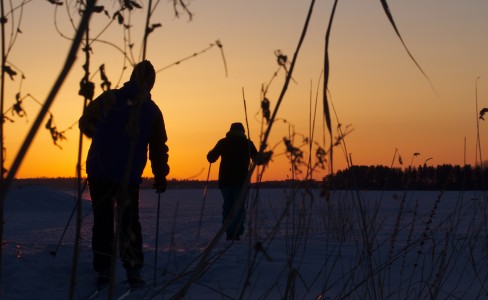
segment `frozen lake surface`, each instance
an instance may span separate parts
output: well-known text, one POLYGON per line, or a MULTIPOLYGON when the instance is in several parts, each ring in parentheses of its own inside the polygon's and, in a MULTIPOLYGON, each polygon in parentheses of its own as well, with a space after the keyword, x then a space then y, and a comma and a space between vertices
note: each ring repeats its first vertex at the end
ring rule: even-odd
MULTIPOLYGON (((143 271, 148 286, 129 299, 170 299, 188 285, 184 299, 457 299, 486 299, 488 295, 488 216, 486 193, 480 191, 458 192, 384 191, 333 191, 328 199, 320 196, 320 191, 272 189, 252 190, 247 203, 246 231, 243 240, 232 243, 215 237, 221 226, 222 199, 219 190, 209 189, 203 204, 203 189, 170 190, 161 195, 158 252, 156 270, 154 265, 157 207, 158 199, 153 190, 141 190, 140 211, 144 242, 145 265, 143 271)), ((10 189, 5 205, 0 299, 69 299, 75 239, 76 214, 67 224, 76 202, 72 192, 37 186, 10 189), (69 224, 62 240, 63 230, 69 224)), ((76 261, 76 283, 73 299, 85 299, 94 288, 95 275, 91 266, 91 231, 92 217, 89 196, 86 192, 84 197, 79 255, 76 261)), ((126 279, 120 261, 117 265, 115 282, 121 283, 126 279)))

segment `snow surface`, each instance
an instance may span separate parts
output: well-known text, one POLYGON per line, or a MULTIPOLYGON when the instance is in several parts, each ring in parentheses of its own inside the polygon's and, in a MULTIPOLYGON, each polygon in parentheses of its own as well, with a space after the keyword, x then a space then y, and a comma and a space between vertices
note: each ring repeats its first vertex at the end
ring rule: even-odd
MULTIPOLYGON (((231 243, 223 238, 210 248, 202 272, 188 288, 184 299, 477 299, 488 299, 488 239, 486 194, 478 191, 464 192, 397 192, 341 191, 333 192, 328 200, 319 196, 319 191, 269 189, 252 192, 248 202, 246 232, 243 240, 231 243)), ((9 300, 26 299, 70 299, 75 238, 76 212, 68 224, 76 202, 73 191, 58 190, 41 186, 13 187, 9 192, 5 206, 0 298, 9 300)), ((148 287, 127 299, 172 299, 189 280, 221 225, 221 196, 219 190, 209 189, 204 203, 202 189, 169 189, 161 198, 157 267, 154 273, 157 197, 153 190, 141 190, 140 211, 144 242, 145 265, 143 271, 148 287)), ((81 236, 73 299, 85 299, 94 290, 95 274, 91 266, 91 231, 92 217, 89 195, 84 192, 81 236)), ((115 295, 119 292, 126 275, 119 261, 116 268, 115 295)), ((96 299, 108 299, 107 293, 96 299)))

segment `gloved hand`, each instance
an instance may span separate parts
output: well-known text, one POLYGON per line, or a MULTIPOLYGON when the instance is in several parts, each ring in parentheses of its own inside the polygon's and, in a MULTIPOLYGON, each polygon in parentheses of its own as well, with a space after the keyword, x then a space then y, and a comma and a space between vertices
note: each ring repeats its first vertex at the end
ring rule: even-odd
POLYGON ((155 178, 155 182, 153 185, 153 187, 156 191, 156 193, 163 193, 166 191, 167 187, 167 182, 166 178, 155 178))

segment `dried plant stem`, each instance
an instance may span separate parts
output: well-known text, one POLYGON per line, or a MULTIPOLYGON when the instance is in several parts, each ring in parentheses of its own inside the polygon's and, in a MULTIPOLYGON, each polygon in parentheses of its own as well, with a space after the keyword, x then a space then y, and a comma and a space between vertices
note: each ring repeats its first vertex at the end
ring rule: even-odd
POLYGON ((225 70, 226 68, 226 77, 227 75, 227 69, 226 65, 225 58, 223 55, 222 44, 217 39, 216 43, 211 43, 205 48, 204 49, 187 56, 179 60, 168 65, 157 70, 156 69, 156 73, 158 73, 165 70, 169 68, 180 64, 185 61, 195 57, 206 52, 212 48, 217 45, 221 50, 222 56, 224 60, 225 70))
POLYGON ((276 118, 277 113, 285 95, 290 82, 292 77, 292 75, 301 46, 305 38, 311 16, 315 2, 315 0, 312 0, 303 31, 299 41, 298 45, 291 62, 289 71, 288 71, 284 85, 280 94, 276 105, 270 118, 270 120, 263 137, 261 145, 259 152, 263 153, 267 145, 267 141, 269 137, 273 124, 276 118))
POLYGON ((246 101, 245 97, 244 88, 243 86, 242 88, 242 92, 244 108, 245 118, 247 130, 247 137, 249 140, 251 139, 249 127, 248 117, 246 101))
POLYGON ((145 60, 146 58, 147 40, 149 33, 149 24, 152 13, 151 14, 152 0, 149 0, 148 4, 147 13, 146 22, 144 30, 143 41, 143 45, 142 60, 145 60))
MULTIPOLYGON (((2 117, 0 121, 0 185, 3 191, 3 181, 5 168, 4 167, 4 124, 3 120, 4 102, 5 76, 5 65, 6 61, 5 50, 5 23, 1 21, 1 41, 2 43, 1 48, 2 62, 0 89, 0 113, 2 117)), ((4 197, 0 197, 0 242, 4 241, 3 240, 4 208, 4 197)), ((1 18, 3 21, 4 17, 4 1, 0 0, 1 18)), ((0 270, 2 270, 2 260, 3 254, 2 247, 0 247, 0 270)), ((0 275, 0 291, 2 288, 2 283, 0 275)))
POLYGON ((333 174, 333 137, 332 130, 331 119, 328 101, 327 94, 329 74, 329 69, 330 69, 328 48, 329 44, 329 39, 333 20, 338 1, 339 0, 335 0, 329 21, 326 33, 325 40, 324 63, 324 71, 323 94, 323 106, 325 118, 326 123, 329 134, 330 140, 330 145, 331 145, 329 153, 330 159, 330 173, 333 174))
MULTIPOLYGON (((82 192, 83 194, 82 185, 82 176, 81 172, 82 168, 81 164, 82 164, 83 135, 83 134, 80 130, 79 135, 78 149, 76 169, 77 185, 77 210, 76 208, 77 216, 74 247, 74 252, 72 260, 72 265, 70 292, 70 299, 73 299, 74 295, 75 288, 76 282, 76 274, 78 259, 80 239, 81 237, 82 215, 82 192)), ((87 45, 85 52, 85 59, 86 59, 84 67, 85 71, 85 78, 89 78, 89 65, 90 57, 89 48, 87 45)), ((89 25, 88 23, 85 32, 86 40, 86 46, 89 42, 89 25)), ((84 112, 87 105, 89 99, 85 97, 84 99, 82 111, 84 112)))
POLYGON ((480 135, 479 119, 478 114, 479 110, 478 101, 478 82, 480 78, 481 77, 477 77, 475 84, 475 103, 476 115, 475 113, 476 119, 476 137, 475 158, 475 165, 477 161, 483 169, 483 164, 482 151, 480 135))
POLYGON ((425 78, 426 78, 434 92, 438 95, 438 94, 433 85, 430 79, 413 56, 403 39, 394 20, 386 0, 380 0, 385 13, 387 16, 398 38, 399 38, 407 53, 419 70, 425 78))

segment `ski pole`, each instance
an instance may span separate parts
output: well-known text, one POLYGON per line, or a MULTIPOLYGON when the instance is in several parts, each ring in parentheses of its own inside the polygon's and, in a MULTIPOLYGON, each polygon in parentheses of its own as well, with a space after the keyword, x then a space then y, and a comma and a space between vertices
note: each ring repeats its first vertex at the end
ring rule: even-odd
POLYGON ((161 194, 162 193, 158 192, 158 203, 157 208, 156 227, 156 233, 155 248, 154 267, 154 287, 156 286, 157 268, 157 262, 158 250, 159 230, 159 224, 160 210, 160 206, 161 194))
MULTIPOLYGON (((55 257, 66 232, 69 225, 78 206, 79 202, 77 201, 73 209, 65 227, 59 241, 58 242, 56 247, 55 250, 49 252, 53 257, 55 257)), ((82 193, 83 193, 86 187, 87 183, 87 179, 86 178, 81 192, 82 193)))
POLYGON ((197 237, 197 241, 198 240, 200 236, 200 232, 202 223, 203 215, 205 204, 207 193, 208 185, 209 181, 209 177, 212 163, 209 164, 209 165, 207 177, 204 189, 204 193, 203 198, 202 205, 199 222, 197 237))

